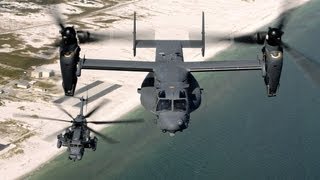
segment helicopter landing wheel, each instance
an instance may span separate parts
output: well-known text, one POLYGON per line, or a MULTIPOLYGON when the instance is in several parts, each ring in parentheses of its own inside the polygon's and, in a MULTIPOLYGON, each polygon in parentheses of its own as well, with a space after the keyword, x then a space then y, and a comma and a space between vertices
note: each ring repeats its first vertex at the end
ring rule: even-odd
POLYGON ((95 137, 91 140, 92 150, 95 151, 96 151, 98 138, 96 137, 95 137))
POLYGON ((57 148, 61 148, 62 144, 62 143, 59 139, 57 142, 57 148))

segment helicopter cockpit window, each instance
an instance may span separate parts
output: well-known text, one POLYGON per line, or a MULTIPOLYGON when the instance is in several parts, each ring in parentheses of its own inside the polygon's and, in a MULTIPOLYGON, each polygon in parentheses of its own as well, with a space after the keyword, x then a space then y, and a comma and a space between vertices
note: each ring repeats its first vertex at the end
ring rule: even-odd
POLYGON ((185 99, 181 99, 177 100, 174 100, 174 110, 177 111, 186 111, 187 107, 187 103, 185 99))
POLYGON ((158 93, 158 97, 161 98, 165 98, 166 96, 166 95, 165 91, 161 91, 158 93))
POLYGON ((158 102, 157 106, 156 111, 171 111, 172 107, 172 100, 166 99, 160 99, 158 102))
POLYGON ((186 92, 184 91, 180 91, 179 96, 181 98, 186 98, 186 92))

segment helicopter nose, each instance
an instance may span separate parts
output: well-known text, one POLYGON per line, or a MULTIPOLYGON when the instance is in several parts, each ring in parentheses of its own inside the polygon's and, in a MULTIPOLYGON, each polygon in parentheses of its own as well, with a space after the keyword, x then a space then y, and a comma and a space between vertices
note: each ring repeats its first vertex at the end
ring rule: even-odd
POLYGON ((76 155, 70 154, 69 157, 70 160, 74 160, 78 157, 76 155))
POLYGON ((188 120, 186 115, 182 113, 168 113, 169 112, 159 115, 158 123, 163 132, 167 132, 174 133, 178 131, 182 131, 182 130, 187 128, 188 124, 188 120))

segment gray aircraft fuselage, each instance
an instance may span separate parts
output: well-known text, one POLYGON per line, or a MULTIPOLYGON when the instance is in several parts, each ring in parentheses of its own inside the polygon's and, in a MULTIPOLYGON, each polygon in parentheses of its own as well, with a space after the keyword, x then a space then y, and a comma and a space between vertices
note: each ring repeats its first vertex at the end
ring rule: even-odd
POLYGON ((144 108, 157 115, 157 124, 159 125, 163 132, 167 132, 174 133, 187 128, 190 120, 190 113, 197 109, 201 103, 201 90, 198 83, 191 73, 184 67, 180 66, 184 61, 181 42, 169 41, 160 41, 162 42, 157 42, 156 57, 157 66, 153 72, 148 73, 139 90, 141 103, 144 107, 144 108))

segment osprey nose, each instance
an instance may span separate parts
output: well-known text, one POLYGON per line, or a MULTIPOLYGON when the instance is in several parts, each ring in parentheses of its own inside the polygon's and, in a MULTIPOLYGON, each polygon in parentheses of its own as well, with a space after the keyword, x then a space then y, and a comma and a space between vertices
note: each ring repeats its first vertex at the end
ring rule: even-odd
POLYGON ((186 129, 188 122, 185 115, 183 114, 165 114, 159 116, 158 123, 163 132, 167 132, 174 133, 177 131, 181 131, 184 129, 186 129))

